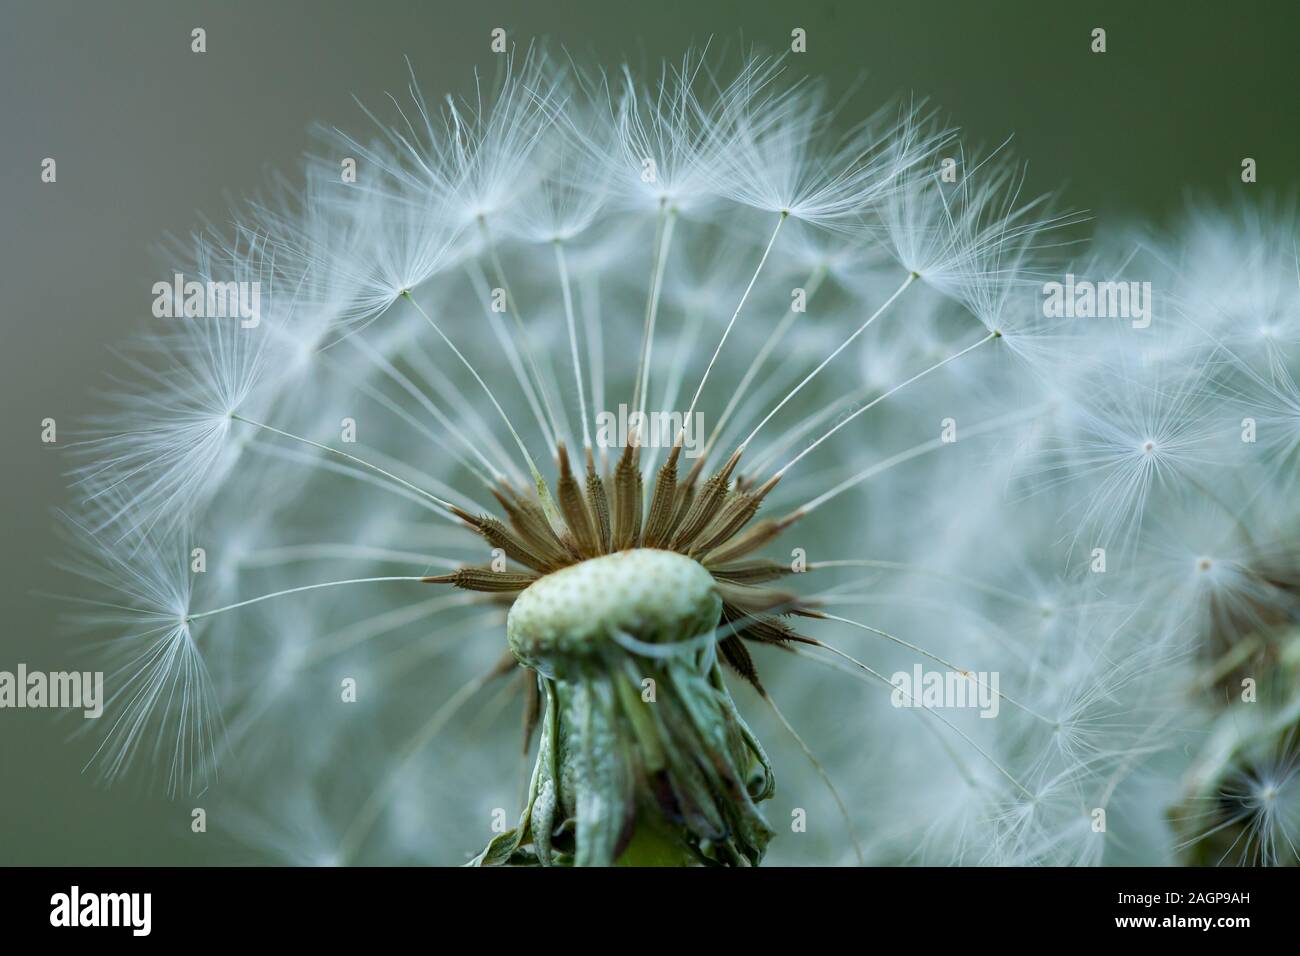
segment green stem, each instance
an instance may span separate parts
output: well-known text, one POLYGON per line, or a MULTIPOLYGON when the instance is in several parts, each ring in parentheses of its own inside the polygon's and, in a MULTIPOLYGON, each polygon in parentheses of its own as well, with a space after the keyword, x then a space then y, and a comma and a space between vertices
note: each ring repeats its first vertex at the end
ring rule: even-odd
POLYGON ((638 867, 683 867, 695 865, 696 860, 685 845, 677 828, 657 814, 643 809, 638 815, 635 829, 632 839, 615 862, 615 866, 638 867))

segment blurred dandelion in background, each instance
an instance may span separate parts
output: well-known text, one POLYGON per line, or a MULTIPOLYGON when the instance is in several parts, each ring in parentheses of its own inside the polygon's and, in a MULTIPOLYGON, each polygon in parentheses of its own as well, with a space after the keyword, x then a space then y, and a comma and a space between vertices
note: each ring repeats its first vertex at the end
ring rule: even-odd
POLYGON ((1046 197, 1027 196, 1010 144, 980 150, 923 102, 884 103, 861 119, 781 58, 691 52, 652 75, 592 70, 533 47, 459 97, 429 99, 414 79, 346 131, 326 126, 305 168, 174 247, 167 274, 260 290, 255 322, 185 311, 126 353, 72 468, 68 566, 86 581, 71 606, 113 663, 90 766, 107 778, 151 774, 171 793, 205 793, 211 816, 263 863, 1038 864, 1297 863, 1297 664, 1300 275, 1293 204, 1222 210, 1193 202, 1180 228, 1158 235, 1129 222, 1096 230, 1046 197), (1052 315, 1051 284, 1096 296, 1052 315))

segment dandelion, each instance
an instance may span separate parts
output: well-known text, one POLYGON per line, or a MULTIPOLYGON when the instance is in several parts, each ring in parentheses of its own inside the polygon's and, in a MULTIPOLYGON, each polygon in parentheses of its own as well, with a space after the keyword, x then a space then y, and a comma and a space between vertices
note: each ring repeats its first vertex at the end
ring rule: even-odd
MULTIPOLYGON (((690 53, 648 83, 631 71, 587 72, 530 48, 463 97, 428 99, 414 79, 356 134, 327 126, 297 188, 289 177, 196 241, 196 274, 255 279, 274 292, 260 328, 187 318, 136 355, 72 472, 80 571, 108 596, 83 596, 119 656, 95 760, 111 778, 147 764, 175 791, 211 789, 231 801, 225 824, 257 851, 302 863, 468 862, 480 865, 756 865, 763 861, 1095 864, 1125 853, 1173 854, 1173 840, 1097 829, 1098 812, 1184 799, 1173 744, 1214 716, 1176 691, 1203 689, 1282 640, 1297 591, 1285 535, 1261 534, 1268 509, 1295 510, 1274 468, 1295 443, 1274 431, 1295 392, 1286 335, 1259 352, 1242 348, 1215 301, 1167 342, 1043 321, 1034 294, 1083 220, 1022 196, 1023 174, 1004 148, 968 161, 958 136, 913 102, 888 104, 856 123, 780 59, 690 53), (1209 514, 1225 533, 1195 552, 1214 564, 1203 584, 1160 577, 1177 536, 1209 514), (1226 400, 1257 404, 1270 431, 1257 456, 1228 454, 1218 410, 1226 400), (916 666, 986 701, 988 714, 911 691, 900 706, 891 675, 916 666), (1117 563, 1105 584, 1078 581, 1071 545, 1086 534, 1147 564, 1117 563), (1172 616, 1160 600, 1176 588, 1188 597, 1172 616), (338 179, 341 157, 356 161, 356 181, 338 179), (216 782, 218 751, 240 755, 216 782)), ((1259 858, 1278 861, 1290 818, 1259 803, 1293 777, 1282 760, 1251 793, 1259 858)), ((1119 257, 1182 282, 1213 243, 1195 238, 1171 254, 1119 257)), ((1246 220, 1253 243, 1291 220, 1246 220)), ((1192 312, 1198 288, 1190 281, 1169 299, 1192 312)))

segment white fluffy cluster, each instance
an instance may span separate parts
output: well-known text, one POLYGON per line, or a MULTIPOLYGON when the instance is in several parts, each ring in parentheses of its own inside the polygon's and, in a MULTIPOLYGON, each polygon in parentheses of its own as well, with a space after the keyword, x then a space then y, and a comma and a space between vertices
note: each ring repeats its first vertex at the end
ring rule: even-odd
MULTIPOLYGON (((198 317, 150 321, 80 452, 69 530, 91 620, 116 653, 93 764, 109 776, 156 773, 173 791, 207 790, 209 814, 265 860, 460 863, 519 810, 518 675, 491 676, 505 649, 505 608, 490 597, 422 585, 419 578, 494 558, 451 509, 490 513, 502 477, 525 489, 553 476, 557 443, 607 463, 620 449, 599 447, 598 415, 630 410, 702 413, 711 469, 740 445, 745 477, 782 476, 762 513, 805 512, 768 553, 800 571, 786 580, 829 615, 799 627, 837 650, 755 651, 767 687, 838 786, 870 862, 1070 864, 1188 861, 1218 831, 1236 836, 1201 861, 1297 862, 1296 663, 1300 321, 1295 208, 1195 209, 1175 232, 1117 231, 1082 242, 1078 222, 1020 194, 1022 177, 1002 150, 976 158, 918 105, 891 105, 860 122, 827 110, 822 90, 779 60, 748 58, 736 72, 694 55, 650 78, 585 73, 534 51, 465 98, 430 103, 414 84, 353 134, 330 129, 305 171, 196 237, 167 268, 203 282, 260 282, 260 322, 198 317), (1149 326, 1122 317, 1046 316, 1044 284, 1149 283, 1149 326), (998 716, 950 705, 898 706, 892 674, 997 674, 998 716)), ((763 809, 778 832, 768 858, 793 864, 854 861, 833 798, 775 718, 737 681, 736 700, 774 756, 778 793, 763 809)), ((667 450, 642 449, 647 486, 667 450)))

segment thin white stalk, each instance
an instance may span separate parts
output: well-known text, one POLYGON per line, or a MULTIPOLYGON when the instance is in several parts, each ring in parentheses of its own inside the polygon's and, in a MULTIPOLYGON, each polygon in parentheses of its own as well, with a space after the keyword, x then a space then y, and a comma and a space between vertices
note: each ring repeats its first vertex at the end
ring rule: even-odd
MULTIPOLYGON (((455 448, 446 446, 443 436, 436 434, 392 398, 370 383, 349 372, 338 363, 334 363, 339 366, 337 370, 359 391, 369 397, 399 420, 408 425, 433 446, 445 447, 457 463, 466 468, 481 484, 490 489, 495 486, 486 474, 455 448)), ((363 341, 360 336, 351 336, 347 341, 355 346, 363 341)), ((489 465, 489 471, 497 472, 489 465)))
POLYGON ((904 562, 870 559, 837 559, 824 561, 810 562, 807 566, 808 571, 840 567, 865 568, 900 571, 905 573, 926 575, 964 585, 978 591, 1030 608, 1039 608, 1041 603, 1024 596, 968 577, 904 562))
MULTIPOLYGON (((922 727, 930 733, 943 750, 968 786, 976 790, 979 784, 963 756, 943 733, 942 728, 927 720, 925 713, 916 713, 922 727)), ((799 648, 794 648, 793 653, 819 666, 843 674, 864 683, 871 679, 861 674, 857 669, 837 658, 823 658, 804 651, 799 648)))
POLYGON ((834 605, 868 606, 874 609, 896 607, 932 612, 939 615, 959 614, 971 618, 978 627, 988 632, 990 639, 996 642, 1000 650, 1013 655, 1021 663, 1029 662, 1032 656, 1001 630, 1000 622, 970 607, 955 605, 952 601, 940 598, 911 597, 904 594, 890 594, 886 595, 851 593, 850 589, 868 587, 871 579, 863 579, 855 582, 846 582, 826 591, 820 592, 808 598, 820 609, 834 605))
POLYGON ((916 277, 915 273, 910 273, 907 277, 891 296, 855 331, 787 394, 759 423, 740 445, 741 450, 747 448, 757 434, 770 420, 832 361, 840 354, 883 314, 903 293, 914 281, 916 277))
POLYGON ((998 332, 991 332, 985 337, 962 350, 938 362, 890 389, 848 416, 831 428, 783 467, 776 472, 774 477, 781 477, 792 467, 841 429, 861 415, 910 384, 994 339, 998 337, 998 332))
POLYGON ((338 586, 386 582, 421 582, 424 576, 383 576, 379 577, 357 578, 325 582, 295 587, 272 592, 206 611, 188 614, 185 619, 191 621, 211 616, 282 596, 338 586))
POLYGON ((514 426, 491 390, 473 366, 418 303, 408 291, 403 293, 420 314, 458 358, 474 378, 491 402, 508 429, 525 460, 536 487, 542 506, 552 521, 558 520, 558 511, 555 506, 546 482, 514 426))
POLYGON ((393 484, 377 474, 353 465, 346 461, 337 461, 312 454, 296 446, 288 447, 279 444, 252 442, 248 447, 253 453, 262 454, 351 478, 399 497, 454 523, 454 526, 461 526, 460 520, 442 506, 432 501, 422 491, 417 493, 404 486, 393 484))
MULTIPOLYGON (((408 377, 399 370, 384 356, 358 336, 350 340, 355 348, 359 350, 387 377, 413 398, 452 435, 479 460, 483 467, 491 476, 490 480, 458 451, 452 452, 458 461, 474 473, 481 482, 491 487, 493 480, 503 477, 501 472, 490 462, 480 449, 441 408, 408 377)), ((367 389, 368 393, 386 405, 392 400, 378 392, 367 389)), ((366 389, 368 384, 359 380, 355 385, 366 389)), ((394 403, 393 410, 395 414, 404 415, 394 403)), ((467 401, 462 399, 461 404, 468 405, 467 401)))
POLYGON ((832 797, 845 821, 858 865, 864 866, 865 862, 858 833, 846 805, 822 763, 788 720, 768 693, 764 691, 760 695, 769 706, 778 720, 800 748, 822 780, 832 797))
MULTIPOLYGON (((294 673, 301 673, 307 668, 360 643, 437 613, 444 608, 469 604, 473 602, 475 595, 461 593, 445 595, 364 619, 344 630, 313 643, 307 651, 295 659, 290 666, 294 673)), ((239 742, 255 729, 258 721, 274 704, 277 698, 275 690, 284 676, 274 670, 258 687, 252 688, 248 696, 249 706, 240 709, 238 721, 227 728, 227 738, 232 749, 236 749, 239 742)))
MULTIPOLYGON (((912 447, 873 465, 849 478, 808 502, 799 510, 806 514, 856 485, 888 469, 924 454, 941 448, 945 444, 940 437, 912 447)), ((966 428, 964 434, 968 437, 974 437, 1006 426, 1037 417, 1044 411, 1045 406, 1037 406, 1026 411, 1020 411, 996 418, 976 426, 966 428)))
MULTIPOLYGON (((688 309, 685 319, 685 327, 679 338, 674 358, 670 364, 661 399, 658 407, 665 410, 675 409, 690 356, 698 339, 703 322, 704 313, 701 308, 688 309)), ((649 477, 658 466, 661 442, 654 442, 648 453, 643 456, 642 470, 643 476, 649 477)))
MULTIPOLYGON (((747 394, 750 386, 772 351, 783 338, 790 327, 802 314, 791 308, 783 317, 754 358, 729 400, 713 429, 701 453, 705 458, 709 455, 742 398, 747 394)), ((826 277, 826 267, 818 265, 804 282, 806 300, 811 300, 826 277)))
POLYGON ((478 287, 478 294, 483 303, 484 313, 501 350, 509 365, 535 419, 544 441, 549 447, 554 447, 557 437, 546 412, 543 408, 533 381, 523 364, 517 344, 491 307, 492 288, 486 276, 477 262, 471 260, 465 267, 472 283, 478 287))
POLYGON ((714 365, 751 292, 772 249, 782 226, 788 217, 788 213, 783 211, 779 215, 779 219, 771 235, 758 264, 707 366, 695 393, 684 420, 689 420, 694 411, 714 365))
POLYGON ((524 345, 525 358, 545 407, 552 433, 551 445, 554 446, 557 437, 568 432, 568 427, 562 427, 552 404, 547 384, 555 382, 553 374, 543 377, 536 361, 536 354, 548 355, 545 350, 531 348, 530 338, 524 325, 518 302, 508 282, 494 241, 487 227, 486 220, 480 217, 479 223, 497 279, 505 293, 509 313, 524 345))
POLYGON ((836 419, 862 401, 868 400, 876 391, 872 386, 865 386, 840 396, 813 413, 783 429, 776 439, 763 446, 762 452, 755 455, 747 469, 754 474, 762 473, 774 466, 774 462, 785 455, 786 451, 824 423, 836 419))
POLYGON ((293 434, 263 423, 232 413, 231 419, 245 423, 281 436, 338 456, 373 471, 434 502, 450 513, 455 506, 451 503, 361 458, 304 437, 293 434))
POLYGON ((554 247, 560 279, 569 339, 571 359, 578 395, 578 407, 582 430, 584 449, 591 449, 591 442, 589 428, 589 410, 587 406, 578 345, 570 279, 564 245, 561 240, 555 240, 554 247))
POLYGON ((473 434, 476 445, 481 445, 496 458, 496 466, 491 470, 495 473, 506 473, 517 483, 526 483, 529 479, 519 467, 518 463, 500 442, 495 432, 480 414, 476 405, 468 400, 462 388, 454 383, 418 343, 408 343, 403 349, 403 358, 424 383, 432 387, 444 403, 456 408, 458 415, 462 417, 467 430, 473 434))
MULTIPOLYGON (((301 657, 299 663, 305 666, 338 654, 382 635, 433 616, 451 608, 471 606, 482 601, 483 595, 463 592, 452 592, 367 617, 314 641, 301 657)), ((485 622, 475 619, 471 626, 480 626, 485 622)), ((432 631, 439 635, 447 633, 446 629, 432 631)))
POLYGON ((662 233, 657 238, 653 277, 647 307, 641 352, 632 406, 644 416, 649 384, 649 372, 659 304, 666 265, 673 237, 677 215, 676 209, 669 209, 662 223, 662 233))
MULTIPOLYGON (((593 409, 606 409, 602 325, 600 321, 600 293, 598 276, 593 272, 583 286, 582 303, 582 314, 585 336, 588 346, 588 363, 591 374, 593 409)), ((600 467, 602 472, 608 468, 608 451, 603 446, 600 450, 600 467)))
POLYGON ((1050 724, 1054 722, 1006 694, 994 689, 978 677, 975 672, 957 665, 915 644, 883 630, 853 620, 819 611, 819 615, 823 618, 856 627, 904 647, 970 679, 981 687, 994 693, 1000 698, 1041 721, 1050 724))
POLYGON ((941 721, 957 734, 977 752, 1008 781, 1027 797, 1033 800, 1034 794, 968 735, 933 708, 916 699, 904 689, 894 684, 868 665, 824 642, 818 641, 813 645, 827 650, 869 674, 885 685, 898 690, 911 701, 941 721))
POLYGON ((345 542, 322 542, 312 544, 294 545, 262 549, 248 554, 239 559, 237 563, 240 568, 274 567, 302 561, 340 559, 377 561, 382 562, 446 567, 452 569, 459 567, 461 562, 421 553, 376 547, 345 542))
POLYGON ((430 716, 428 721, 405 744, 398 758, 396 768, 373 789, 346 830, 339 844, 339 856, 345 863, 350 862, 361 847, 392 792, 420 752, 443 728, 450 719, 495 675, 488 673, 466 683, 430 716))

